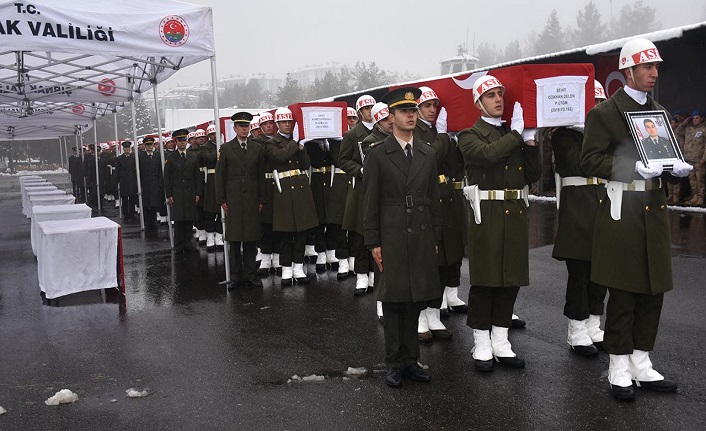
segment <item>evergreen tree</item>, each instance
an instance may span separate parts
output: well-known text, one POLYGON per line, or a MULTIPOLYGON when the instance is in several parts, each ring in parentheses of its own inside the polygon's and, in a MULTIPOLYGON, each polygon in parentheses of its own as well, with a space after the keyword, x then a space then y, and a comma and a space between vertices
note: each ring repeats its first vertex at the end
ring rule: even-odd
POLYGON ((560 51, 565 49, 566 47, 565 35, 558 18, 556 10, 552 10, 545 26, 542 32, 537 37, 534 51, 538 55, 560 51))
POLYGON ((577 24, 577 28, 573 33, 573 38, 574 44, 578 47, 584 46, 601 42, 607 40, 609 36, 606 24, 602 22, 601 15, 592 0, 585 5, 583 10, 579 11, 576 20, 577 24))
POLYGON ((518 40, 513 40, 506 46, 504 51, 500 60, 502 62, 508 62, 517 60, 522 58, 522 51, 518 40))
POLYGON ((476 55, 479 60, 479 66, 483 67, 497 64, 501 54, 495 46, 488 43, 480 43, 477 50, 476 55))
POLYGON ((301 86, 299 84, 297 80, 292 78, 291 74, 287 74, 283 86, 278 89, 276 97, 278 107, 279 106, 284 106, 303 101, 305 93, 301 86))
POLYGON ((358 61, 355 65, 353 75, 356 83, 355 88, 356 91, 365 90, 381 86, 390 83, 390 78, 387 72, 378 67, 375 62, 366 63, 358 61))
POLYGON ((656 19, 656 9, 643 4, 642 0, 639 0, 633 5, 628 4, 621 9, 618 20, 611 23, 611 32, 613 38, 617 38, 628 37, 655 31, 661 29, 661 24, 656 19))

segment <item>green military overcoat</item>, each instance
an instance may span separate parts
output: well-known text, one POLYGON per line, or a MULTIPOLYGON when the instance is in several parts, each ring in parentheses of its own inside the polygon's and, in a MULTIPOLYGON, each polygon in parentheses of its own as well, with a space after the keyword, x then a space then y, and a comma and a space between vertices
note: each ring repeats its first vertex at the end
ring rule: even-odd
MULTIPOLYGON (((646 192, 623 192, 621 218, 618 222, 610 216, 610 199, 604 199, 599 208, 596 218, 592 255, 591 281, 609 287, 635 293, 650 294, 662 293, 672 289, 671 244, 665 194, 661 188, 646 192)), ((581 167, 587 175, 628 183, 643 179, 635 170, 635 163, 640 159, 624 115, 628 111, 665 110, 649 96, 646 105, 639 105, 621 88, 608 100, 590 110, 587 116, 581 158, 581 167)))
POLYGON ((435 247, 441 238, 441 220, 438 189, 435 151, 428 145, 413 139, 413 159, 411 166, 395 136, 388 136, 383 143, 375 146, 366 157, 364 171, 364 242, 369 249, 380 246, 382 251, 383 271, 377 273, 375 295, 377 300, 385 302, 420 302, 438 300, 441 296, 444 288, 440 286, 435 247))
POLYGON ((216 168, 215 181, 216 196, 218 204, 226 203, 228 207, 225 236, 226 240, 239 242, 256 241, 261 238, 261 225, 259 211, 259 205, 265 203, 265 183, 263 162, 264 158, 264 151, 260 145, 250 140, 247 143, 247 151, 243 150, 236 138, 235 139, 229 142, 222 144, 216 168))
MULTIPOLYGON (((525 202, 521 200, 482 200, 481 205, 482 223, 477 225, 473 219, 469 224, 468 248, 470 267, 470 281, 472 285, 491 287, 508 287, 525 286, 529 284, 528 254, 528 219, 525 202)), ((524 145, 521 135, 515 131, 510 132, 506 126, 496 127, 480 118, 472 128, 461 131, 458 136, 458 144, 463 156, 466 173, 470 184, 478 185, 481 190, 521 189, 526 185, 538 180, 541 174, 541 159, 538 147, 524 145)))
MULTIPOLYGON (((565 186, 561 188, 558 215, 557 229, 552 256, 558 260, 570 259, 591 261, 594 226, 599 206, 606 196, 606 189, 604 184, 597 185, 565 186)), ((552 133, 551 140, 555 162, 555 170, 562 178, 571 177, 587 177, 580 165, 580 156, 583 139, 583 133, 569 128, 561 127, 552 133)))
MULTIPOLYGON (((362 235, 364 234, 363 219, 363 175, 364 169, 361 170, 363 163, 357 143, 355 141, 355 150, 350 160, 345 160, 345 164, 350 170, 351 176, 357 180, 354 188, 352 181, 349 181, 348 191, 345 211, 343 219, 343 229, 353 231, 362 235)), ((361 140, 361 147, 363 151, 363 155, 367 157, 372 145, 383 141, 387 135, 383 134, 377 127, 374 127, 371 133, 361 140)))
POLYGON ((273 199, 273 230, 280 232, 301 232, 315 227, 319 224, 315 206, 309 183, 308 176, 304 174, 310 166, 310 160, 306 151, 300 148, 297 142, 278 133, 271 139, 267 141, 264 147, 265 155, 270 161, 273 168, 279 173, 299 169, 303 175, 299 175, 280 179, 281 192, 275 189, 273 199))
MULTIPOLYGON (((220 205, 217 200, 216 195, 215 173, 204 174, 204 211, 210 213, 220 213, 220 205)), ((218 161, 218 152, 216 144, 212 141, 208 140, 205 144, 201 146, 200 151, 198 155, 200 167, 209 170, 215 169, 218 161)))
POLYGON ((202 184, 197 157, 191 152, 186 152, 186 160, 181 158, 179 151, 172 151, 166 158, 164 170, 164 178, 165 194, 167 198, 173 197, 173 203, 171 207, 171 220, 178 221, 192 221, 197 218, 195 196, 202 196, 202 184))

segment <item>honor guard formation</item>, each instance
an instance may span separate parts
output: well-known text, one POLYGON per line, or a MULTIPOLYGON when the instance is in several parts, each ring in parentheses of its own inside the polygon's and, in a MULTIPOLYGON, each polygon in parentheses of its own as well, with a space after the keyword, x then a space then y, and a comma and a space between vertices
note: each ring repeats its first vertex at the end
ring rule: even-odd
MULTIPOLYGON (((608 379, 614 398, 631 402, 642 389, 673 393, 678 386, 655 369, 651 361, 665 293, 672 289, 670 238, 666 204, 678 202, 680 177, 688 177, 694 194, 687 204, 704 205, 704 112, 681 115, 671 120, 685 157, 666 166, 656 162, 644 163, 630 132, 625 113, 665 110, 649 95, 657 81, 662 58, 652 42, 638 37, 623 44, 618 65, 628 83, 609 98, 599 82, 595 81, 595 104, 581 125, 537 129, 526 127, 522 104, 515 101, 509 123, 504 120, 506 86, 490 73, 476 79, 469 102, 481 115, 472 127, 449 133, 449 114, 433 87, 399 87, 384 95, 380 102, 365 94, 346 110, 342 139, 299 139, 294 113, 286 107, 254 115, 241 111, 232 116, 235 138, 217 147, 216 128, 172 131, 161 154, 153 136, 144 138, 138 153, 144 223, 149 230, 172 220, 174 232, 174 252, 215 251, 229 244, 233 288, 262 287, 262 277, 270 277, 282 288, 303 288, 316 280, 316 274, 307 272, 306 261, 319 274, 329 271, 340 281, 353 277, 351 296, 373 294, 377 302, 375 318, 384 326, 386 384, 397 389, 408 379, 429 383, 432 373, 419 364, 419 343, 453 339, 453 333, 441 321, 449 312, 466 313, 475 345, 468 346, 477 372, 490 373, 495 367, 524 368, 526 359, 511 344, 508 330, 526 326, 512 311, 522 287, 529 285, 528 202, 530 185, 541 179, 542 167, 538 138, 551 142, 556 175, 558 224, 552 257, 565 262, 568 275, 565 306, 568 347, 577 355, 594 358, 603 352, 610 356, 608 379), (470 288, 467 302, 458 296, 463 258, 468 257, 470 288)), ((94 170, 74 156, 70 166, 75 196, 96 203, 95 182, 104 181, 110 195, 120 196, 122 218, 133 220, 138 196, 133 144, 125 141, 123 154, 114 159, 106 150, 99 160, 106 178, 96 179, 94 170)), ((675 157, 669 140, 658 134, 654 119, 645 119, 640 126, 647 132, 642 143, 647 159, 675 157)))

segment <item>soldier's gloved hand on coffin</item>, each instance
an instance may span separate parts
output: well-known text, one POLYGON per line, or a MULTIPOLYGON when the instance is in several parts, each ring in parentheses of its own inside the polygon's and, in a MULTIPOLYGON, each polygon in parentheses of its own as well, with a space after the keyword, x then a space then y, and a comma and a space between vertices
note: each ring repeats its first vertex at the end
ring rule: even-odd
POLYGON ((644 179, 648 179, 653 178, 658 176, 662 174, 663 169, 661 164, 657 162, 649 162, 647 166, 643 165, 642 161, 637 161, 635 165, 635 172, 639 173, 644 179))
POLYGON ((511 119, 511 130, 516 131, 521 134, 524 130, 523 108, 519 102, 515 102, 511 119))
POLYGON ((298 125, 299 124, 295 123, 292 133, 292 139, 295 141, 299 142, 299 134, 298 125))
POLYGON ((442 106, 438 115, 436 122, 436 129, 438 133, 445 133, 447 132, 448 122, 447 123, 448 115, 446 109, 442 106))
POLYGON ((684 177, 688 176, 691 171, 693 170, 693 166, 681 160, 677 160, 674 164, 671 172, 673 176, 680 177, 684 177))
POLYGON ((521 132, 521 136, 522 136, 524 142, 535 140, 535 137, 537 129, 535 128, 528 128, 521 132))

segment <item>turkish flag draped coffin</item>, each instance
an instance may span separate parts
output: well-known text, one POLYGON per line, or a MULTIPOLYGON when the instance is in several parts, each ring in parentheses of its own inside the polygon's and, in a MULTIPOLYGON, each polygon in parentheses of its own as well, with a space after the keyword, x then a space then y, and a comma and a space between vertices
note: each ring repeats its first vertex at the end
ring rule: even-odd
MULTIPOLYGON (((427 86, 433 89, 440 99, 440 107, 445 107, 448 114, 448 131, 458 131, 472 127, 480 116, 480 111, 473 105, 473 85, 479 77, 489 74, 497 78, 505 88, 505 108, 502 118, 510 123, 515 101, 519 101, 523 107, 525 128, 548 127, 583 124, 586 114, 594 105, 594 69, 592 64, 580 64, 549 64, 521 65, 417 82, 411 85, 418 87, 427 86)), ((399 88, 391 85, 390 89, 399 88)))
POLYGON ((299 135, 299 139, 306 139, 341 138, 347 129, 347 106, 345 102, 311 102, 309 103, 298 103, 287 106, 292 112, 299 135))

